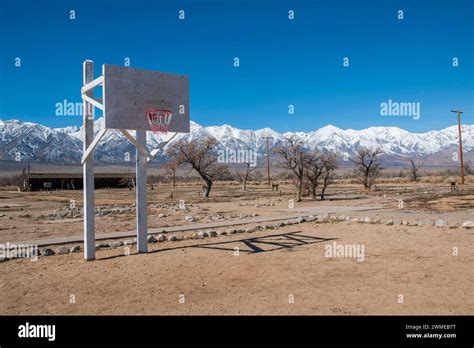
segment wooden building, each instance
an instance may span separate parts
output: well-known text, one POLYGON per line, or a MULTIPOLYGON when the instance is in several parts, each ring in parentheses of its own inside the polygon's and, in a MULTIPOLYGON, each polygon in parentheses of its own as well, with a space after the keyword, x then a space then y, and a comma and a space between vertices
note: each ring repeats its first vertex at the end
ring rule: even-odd
MULTIPOLYGON (((28 168, 23 171, 23 191, 53 190, 82 190, 83 186, 83 177, 82 168, 68 168, 64 170, 38 170, 32 171, 28 168)), ((130 188, 134 186, 135 180, 135 173, 124 171, 111 171, 100 167, 96 169, 94 184, 95 182, 95 189, 108 188, 130 188)))

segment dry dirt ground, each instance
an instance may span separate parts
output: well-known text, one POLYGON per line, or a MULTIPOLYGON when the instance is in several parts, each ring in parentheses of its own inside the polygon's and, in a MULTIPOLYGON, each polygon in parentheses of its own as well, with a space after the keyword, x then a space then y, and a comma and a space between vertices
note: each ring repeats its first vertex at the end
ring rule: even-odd
MULTIPOLYGON (((388 217, 395 219, 408 219, 433 220, 444 217, 448 222, 461 223, 466 219, 473 220, 474 204, 474 184, 470 183, 455 193, 451 193, 447 184, 390 184, 378 185, 377 191, 366 193, 361 190, 359 185, 334 185, 328 190, 327 201, 312 201, 309 197, 305 197, 302 203, 294 203, 294 208, 289 209, 289 202, 293 197, 293 187, 289 183, 279 186, 279 192, 271 191, 264 185, 249 185, 249 192, 242 193, 237 184, 227 184, 216 183, 213 188, 210 199, 203 199, 199 196, 201 184, 182 184, 174 188, 167 184, 148 189, 148 228, 173 226, 220 221, 237 220, 244 217, 259 216, 274 216, 298 212, 319 213, 336 209, 349 211, 353 209, 380 207, 380 209, 355 214, 359 216, 388 217), (179 209, 179 200, 184 200, 186 209, 179 209), (184 220, 187 215, 193 216, 193 221, 184 220), (403 209, 399 209, 400 199, 404 202, 403 209)), ((46 238, 74 236, 83 236, 82 212, 83 202, 82 191, 25 192, 7 191, 0 191, 0 243, 36 240, 46 238)), ((135 192, 127 189, 96 190, 95 199, 96 208, 110 211, 107 215, 96 216, 96 233, 127 231, 135 229, 135 192), (123 211, 113 212, 115 208, 123 211)))
POLYGON ((474 314, 473 250, 472 246, 473 232, 429 227, 385 226, 340 222, 317 224, 312 222, 249 234, 216 237, 208 240, 190 240, 150 244, 150 253, 125 256, 123 248, 98 252, 96 261, 84 262, 80 253, 39 258, 36 262, 27 259, 4 262, 0 267, 0 275, 3 280, 0 286, 0 314, 199 314, 474 314), (364 245, 365 255, 363 262, 353 258, 325 258, 325 245, 335 243, 364 245), (459 248, 458 256, 453 255, 453 247, 459 248), (399 303, 402 294, 404 303, 399 303), (69 303, 74 296, 75 303, 69 303))
MULTIPOLYGON (((97 251, 97 260, 85 262, 80 253, 42 257, 36 261, 21 259, 0 262, 0 314, 290 314, 474 314, 474 258, 472 229, 373 224, 344 221, 324 223, 309 222, 251 233, 241 233, 204 239, 149 244, 149 254, 135 254, 133 245, 128 256, 128 247, 97 251), (325 257, 325 247, 335 244, 364 246, 364 260, 360 261, 353 257, 325 257)), ((331 188, 326 202, 306 200, 290 210, 291 186, 282 186, 282 194, 257 187, 242 196, 237 187, 217 186, 213 198, 206 202, 197 196, 198 187, 184 186, 173 189, 173 199, 169 190, 156 188, 149 192, 149 204, 176 203, 182 198, 189 206, 187 212, 171 207, 149 207, 150 227, 191 223, 183 220, 185 215, 195 216, 197 222, 207 221, 209 215, 224 221, 252 215, 274 216, 292 211, 315 212, 344 207, 351 217, 366 216, 414 221, 444 219, 452 226, 458 226, 465 220, 473 220, 474 188, 471 183, 452 195, 446 185, 381 185, 377 191, 365 194, 349 184, 331 188), (374 210, 351 212, 351 207, 379 207, 374 210), (403 209, 399 209, 400 198, 404 203, 403 209), (162 218, 156 217, 160 212, 167 215, 162 218)), ((2 191, 0 201, 1 210, 0 242, 82 234, 81 218, 37 218, 68 208, 71 198, 81 207, 81 192, 23 193, 2 191)), ((98 233, 134 229, 134 212, 97 217, 98 233)), ((95 193, 98 206, 129 205, 133 203, 134 193, 127 190, 102 190, 95 193)))

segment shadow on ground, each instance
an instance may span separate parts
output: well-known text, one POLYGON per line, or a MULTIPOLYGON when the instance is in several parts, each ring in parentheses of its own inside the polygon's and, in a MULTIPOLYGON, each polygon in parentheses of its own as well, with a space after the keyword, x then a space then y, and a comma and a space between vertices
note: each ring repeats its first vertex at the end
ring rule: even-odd
MULTIPOLYGON (((239 252, 250 254, 252 254, 282 250, 292 251, 294 247, 309 245, 338 239, 336 238, 327 238, 315 237, 302 234, 302 231, 294 231, 296 232, 291 232, 265 236, 226 241, 225 242, 201 243, 185 246, 180 246, 150 251, 148 253, 150 254, 192 248, 204 248, 219 251, 234 252, 236 247, 238 247, 239 252)), ((109 257, 99 258, 96 260, 107 260, 125 256, 127 255, 114 255, 109 257)))

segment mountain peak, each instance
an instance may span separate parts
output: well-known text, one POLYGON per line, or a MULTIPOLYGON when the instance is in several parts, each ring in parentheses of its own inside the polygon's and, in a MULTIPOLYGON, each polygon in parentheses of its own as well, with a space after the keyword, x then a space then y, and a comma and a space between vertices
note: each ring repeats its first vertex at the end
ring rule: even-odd
POLYGON ((334 132, 341 131, 343 130, 333 125, 327 125, 317 130, 322 131, 332 131, 334 132))
MULTIPOLYGON (((193 140, 214 137, 222 148, 239 150, 253 148, 262 156, 266 150, 266 137, 272 137, 271 146, 278 146, 284 143, 287 136, 297 136, 307 148, 313 149, 317 148, 347 154, 353 153, 361 146, 381 148, 384 153, 405 158, 410 155, 425 156, 439 160, 437 153, 450 157, 445 162, 451 164, 452 149, 458 146, 457 126, 422 133, 412 133, 396 127, 372 127, 360 130, 341 129, 333 125, 328 125, 311 132, 291 132, 279 133, 268 127, 256 130, 242 130, 227 124, 204 127, 192 120, 190 134, 180 134, 172 142, 182 139, 193 140)), ((38 124, 16 120, 0 121, 0 160, 14 160, 19 152, 23 161, 46 161, 64 163, 81 163, 83 134, 82 127, 51 128, 38 124)), ((136 153, 133 145, 118 131, 110 131, 98 145, 95 152, 96 160, 106 162, 123 162, 124 153, 136 153)), ((474 125, 464 125, 462 129, 463 135, 463 147, 467 156, 474 155, 474 125)), ((151 134, 147 139, 149 149, 158 146, 161 136, 151 134)), ((95 133, 104 127, 104 117, 99 117, 94 122, 95 133)))

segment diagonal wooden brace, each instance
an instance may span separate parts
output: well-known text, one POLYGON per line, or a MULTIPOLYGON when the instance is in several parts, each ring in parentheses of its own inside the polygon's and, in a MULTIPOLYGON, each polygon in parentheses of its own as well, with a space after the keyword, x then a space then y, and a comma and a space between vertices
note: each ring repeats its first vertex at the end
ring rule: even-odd
POLYGON ((81 94, 83 94, 92 89, 100 85, 103 85, 104 77, 103 75, 84 85, 83 86, 81 89, 81 94))
POLYGON ((138 142, 128 131, 124 129, 120 129, 120 130, 125 137, 144 155, 148 157, 149 155, 149 154, 146 148, 139 143, 138 142))
POLYGON ((174 137, 178 134, 176 133, 167 133, 167 136, 164 141, 161 142, 158 146, 158 147, 152 150, 149 155, 147 161, 149 161, 156 157, 156 156, 174 137))
POLYGON ((86 95, 87 94, 82 94, 82 99, 87 102, 98 108, 103 111, 104 109, 104 105, 100 103, 100 100, 96 99, 93 98, 86 95))
POLYGON ((91 154, 95 147, 108 130, 109 129, 104 128, 97 134, 93 141, 88 147, 81 160, 81 162, 83 165, 91 154))

